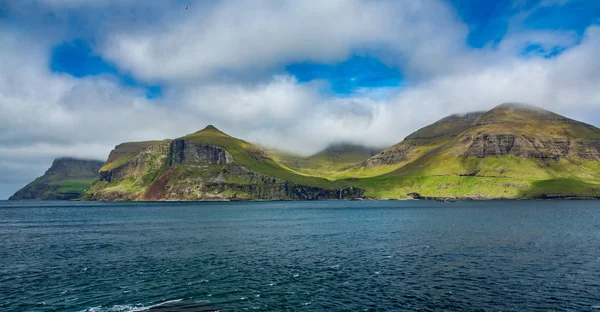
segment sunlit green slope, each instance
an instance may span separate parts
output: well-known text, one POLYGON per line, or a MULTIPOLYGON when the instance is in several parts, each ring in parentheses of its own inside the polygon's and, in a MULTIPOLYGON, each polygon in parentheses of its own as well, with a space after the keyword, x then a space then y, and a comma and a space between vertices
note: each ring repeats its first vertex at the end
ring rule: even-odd
MULTIPOLYGON (((398 152, 398 146, 410 146, 407 156, 399 157, 394 170, 382 175, 361 181, 361 186, 368 189, 367 195, 378 197, 402 197, 409 193, 418 193, 424 196, 443 197, 533 197, 556 196, 600 196, 600 129, 535 107, 512 104, 504 104, 480 115, 459 134, 454 133, 440 137, 432 144, 411 144, 416 139, 411 137, 382 154, 398 152), (413 152, 418 148, 424 152, 418 153, 413 152)), ((367 162, 363 169, 374 171, 381 166, 391 165, 376 163, 382 158, 381 154, 367 162)))

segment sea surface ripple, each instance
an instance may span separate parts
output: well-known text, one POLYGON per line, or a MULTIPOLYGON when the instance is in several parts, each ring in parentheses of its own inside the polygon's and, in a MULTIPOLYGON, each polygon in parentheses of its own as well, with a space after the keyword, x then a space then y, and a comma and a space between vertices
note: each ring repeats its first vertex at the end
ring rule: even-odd
POLYGON ((360 201, 173 203, 0 202, 0 311, 294 311, 577 311, 600 310, 600 201, 500 201, 443 203, 427 201, 360 201))

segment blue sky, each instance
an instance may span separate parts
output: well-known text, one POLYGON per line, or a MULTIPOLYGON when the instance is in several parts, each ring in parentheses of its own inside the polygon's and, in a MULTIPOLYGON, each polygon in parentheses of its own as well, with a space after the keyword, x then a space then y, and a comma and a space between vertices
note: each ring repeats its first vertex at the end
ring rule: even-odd
MULTIPOLYGON (((535 30, 556 30, 573 32, 579 40, 588 26, 599 23, 600 9, 600 1, 591 0, 549 1, 540 0, 528 1, 501 0, 495 1, 461 0, 452 0, 447 2, 469 29, 466 43, 470 48, 477 49, 498 45, 512 26, 512 32, 535 30), (524 12, 530 12, 524 19, 518 16, 524 12)), ((294 76, 302 83, 318 80, 328 81, 328 87, 321 91, 338 96, 346 96, 358 90, 395 87, 399 88, 412 82, 405 80, 399 67, 384 63, 375 56, 350 53, 344 60, 336 62, 313 62, 306 60, 281 65, 284 71, 294 76)), ((110 62, 106 61, 92 50, 93 41, 79 38, 74 38, 52 47, 50 67, 53 71, 72 75, 79 78, 87 76, 106 74, 115 76, 123 85, 141 89, 145 96, 151 99, 161 97, 162 87, 158 85, 152 85, 136 79, 110 62)), ((523 48, 522 55, 540 54, 547 58, 553 57, 564 51, 565 47, 558 46, 544 47, 537 43, 533 42, 523 48)), ((81 22, 72 22, 73 27, 78 27, 81 22)))
POLYGON ((91 43, 81 39, 74 39, 74 40, 58 44, 52 48, 50 60, 50 70, 57 73, 63 73, 71 75, 77 78, 99 75, 111 75, 118 79, 120 83, 126 86, 139 89, 147 98, 152 99, 160 97, 162 93, 161 86, 149 85, 135 79, 130 75, 120 72, 115 66, 94 53, 91 47, 91 43))
POLYGON ((396 68, 388 66, 376 58, 353 55, 349 59, 339 63, 327 64, 307 62, 293 63, 286 65, 286 71, 296 77, 302 83, 320 79, 328 81, 330 85, 330 91, 335 95, 342 96, 354 93, 357 89, 366 88, 400 87, 403 80, 401 72, 396 68))
POLYGON ((489 109, 503 102, 525 102, 600 126, 600 0, 440 0, 396 1, 390 0, 290 1, 270 0, 254 1, 40 0, 0 1, 0 165, 0 198, 8 197, 20 187, 43 173, 55 157, 68 156, 105 159, 114 146, 123 142, 180 137, 212 124, 228 133, 267 147, 305 154, 315 153, 333 142, 346 141, 380 147, 393 145, 415 130, 449 114, 489 109))

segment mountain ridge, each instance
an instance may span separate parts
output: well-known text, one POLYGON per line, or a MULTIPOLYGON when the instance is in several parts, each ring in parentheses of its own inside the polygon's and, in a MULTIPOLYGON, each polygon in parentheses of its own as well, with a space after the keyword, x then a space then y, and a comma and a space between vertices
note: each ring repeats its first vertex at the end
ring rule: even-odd
POLYGON ((45 200, 63 200, 76 199, 80 197, 89 189, 92 184, 98 177, 98 172, 104 162, 102 161, 90 159, 82 159, 70 157, 61 157, 54 160, 51 166, 44 174, 22 188, 9 198, 9 200, 24 200, 28 199, 45 200))
POLYGON ((394 183, 388 190, 376 192, 376 197, 400 197, 407 192, 425 194, 429 197, 479 197, 500 198, 563 197, 575 197, 579 196, 594 197, 600 195, 600 188, 596 186, 600 181, 600 129, 536 107, 510 104, 502 104, 475 119, 472 124, 461 124, 462 132, 456 135, 440 136, 434 139, 406 139, 361 164, 363 171, 376 171, 380 168, 389 168, 370 179, 371 185, 394 183), (570 186, 564 188, 565 194, 556 194, 561 191, 556 185, 566 184, 567 179, 570 186), (546 185, 547 189, 538 185, 546 185))
POLYGON ((249 200, 298 199, 319 199, 350 198, 362 196, 362 190, 321 178, 301 175, 275 161, 264 151, 251 143, 229 136, 211 125, 201 130, 173 140, 157 141, 150 143, 131 143, 141 148, 130 154, 117 151, 128 146, 119 144, 110 154, 123 156, 114 158, 100 170, 100 179, 86 195, 85 199, 98 200, 221 200, 226 199, 249 200))
POLYGON ((600 128, 534 106, 512 103, 504 103, 486 111, 449 115, 406 136, 404 140, 382 151, 355 144, 342 142, 334 144, 315 154, 305 157, 274 151, 264 150, 254 144, 231 136, 210 125, 196 132, 177 138, 158 141, 130 142, 117 145, 99 171, 99 178, 81 198, 91 200, 261 200, 336 199, 470 198, 482 199, 505 198, 545 198, 600 197, 600 128))

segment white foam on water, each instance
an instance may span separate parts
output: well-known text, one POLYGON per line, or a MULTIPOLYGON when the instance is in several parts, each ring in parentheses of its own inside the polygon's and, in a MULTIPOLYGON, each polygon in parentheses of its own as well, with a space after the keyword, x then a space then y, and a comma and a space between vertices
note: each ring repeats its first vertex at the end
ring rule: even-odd
POLYGON ((172 303, 179 302, 183 300, 183 298, 179 299, 170 300, 156 304, 152 305, 146 307, 138 308, 131 310, 131 312, 145 311, 150 309, 153 308, 158 307, 163 305, 172 303))
POLYGON ((158 307, 163 305, 182 301, 183 299, 178 299, 170 300, 147 306, 140 303, 133 305, 127 304, 129 305, 115 305, 111 307, 104 307, 98 306, 79 311, 82 312, 137 312, 146 311, 152 308, 158 307))

